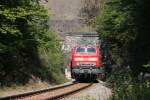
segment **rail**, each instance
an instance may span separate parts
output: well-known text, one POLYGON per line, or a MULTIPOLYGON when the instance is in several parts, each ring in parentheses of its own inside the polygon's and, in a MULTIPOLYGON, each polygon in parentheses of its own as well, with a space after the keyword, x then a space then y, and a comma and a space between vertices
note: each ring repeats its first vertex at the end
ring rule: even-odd
POLYGON ((66 96, 72 93, 76 92, 80 90, 88 87, 92 85, 92 83, 76 83, 74 82, 66 85, 65 83, 65 85, 57 86, 53 88, 44 89, 42 90, 29 92, 20 94, 13 95, 4 97, 0 97, 0 100, 17 100, 15 99, 19 100, 17 99, 22 100, 41 100, 46 99, 53 100, 61 97, 66 96))

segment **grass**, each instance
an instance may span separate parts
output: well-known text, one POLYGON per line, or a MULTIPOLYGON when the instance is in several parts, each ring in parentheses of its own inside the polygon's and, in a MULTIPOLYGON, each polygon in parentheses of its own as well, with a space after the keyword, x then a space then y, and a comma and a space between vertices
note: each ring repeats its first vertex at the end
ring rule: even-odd
POLYGON ((29 83, 25 85, 18 85, 14 84, 10 87, 6 87, 0 88, 0 97, 5 96, 17 94, 25 92, 34 91, 47 88, 51 87, 55 85, 54 83, 52 84, 47 83, 49 82, 43 82, 39 80, 39 81, 33 83, 29 83))

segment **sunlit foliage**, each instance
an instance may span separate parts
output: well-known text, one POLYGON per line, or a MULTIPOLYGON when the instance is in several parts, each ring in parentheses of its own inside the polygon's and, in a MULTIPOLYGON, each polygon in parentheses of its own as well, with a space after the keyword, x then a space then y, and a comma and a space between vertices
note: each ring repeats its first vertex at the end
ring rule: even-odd
MULTIPOLYGON (((0 0, 0 85, 6 85, 10 83, 26 83, 34 76, 44 80, 44 79, 51 80, 52 80, 53 74, 52 76, 53 71, 55 73, 60 70, 60 66, 63 62, 63 56, 60 49, 59 42, 56 35, 54 33, 50 32, 49 31, 49 27, 47 23, 49 19, 49 17, 45 8, 39 4, 39 0, 0 0), (56 68, 57 70, 58 71, 51 70, 52 66, 56 68)), ((61 70, 60 73, 62 73, 61 70)))

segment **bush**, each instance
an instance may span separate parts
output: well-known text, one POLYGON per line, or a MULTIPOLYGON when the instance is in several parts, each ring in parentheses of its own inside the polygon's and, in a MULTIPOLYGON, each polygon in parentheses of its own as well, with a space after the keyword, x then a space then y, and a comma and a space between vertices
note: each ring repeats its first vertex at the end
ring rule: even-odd
POLYGON ((148 38, 150 30, 149 31, 150 25, 150 12, 146 9, 150 9, 150 1, 148 0, 142 0, 144 1, 136 0, 105 0, 103 11, 100 16, 97 17, 97 21, 96 26, 97 26, 97 30, 100 34, 100 37, 110 43, 109 47, 109 51, 111 63, 116 65, 115 71, 110 73, 109 79, 105 79, 107 80, 113 84, 114 92, 114 94, 112 98, 114 100, 148 100, 148 97, 150 97, 149 92, 149 85, 150 81, 148 80, 143 81, 142 83, 138 81, 138 76, 141 72, 144 73, 150 73, 149 65, 150 59, 150 55, 149 51, 150 51, 149 45, 150 47, 150 42, 148 38), (130 66, 130 72, 129 70, 122 66, 130 66))
POLYGON ((0 27, 0 84, 3 85, 10 85, 14 83, 17 84, 25 84, 31 79, 34 77, 37 77, 43 80, 50 80, 55 79, 53 74, 52 73, 56 67, 56 71, 53 73, 57 73, 62 76, 61 67, 63 64, 63 55, 60 49, 59 42, 55 33, 49 32, 49 27, 47 23, 49 19, 49 17, 47 11, 44 7, 39 4, 39 0, 6 0, 1 0, 0 3, 0 20, 1 18, 0 27))

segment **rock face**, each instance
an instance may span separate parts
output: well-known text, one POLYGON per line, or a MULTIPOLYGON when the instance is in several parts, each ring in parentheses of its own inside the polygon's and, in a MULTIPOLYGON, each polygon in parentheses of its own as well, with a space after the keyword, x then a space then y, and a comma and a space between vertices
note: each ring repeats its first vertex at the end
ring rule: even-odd
POLYGON ((92 11, 90 10, 95 9, 93 13, 94 16, 96 10, 100 1, 101 0, 41 0, 41 4, 45 5, 48 9, 50 15, 50 19, 49 23, 50 29, 51 30, 57 33, 62 41, 61 43, 62 45, 62 49, 67 56, 71 54, 70 53, 73 47, 81 45, 94 45, 99 43, 99 38, 97 37, 84 37, 76 35, 77 34, 91 33, 98 34, 96 33, 95 33, 93 28, 90 26, 86 24, 85 19, 89 17, 84 18, 92 13, 92 11), (68 36, 68 33, 72 33, 70 34, 68 36), (95 7, 93 6, 96 5, 95 7), (91 9, 89 8, 93 8, 91 9))
MULTIPOLYGON (((50 25, 52 30, 60 34, 61 36, 67 32, 80 32, 84 31, 88 32, 92 30, 93 32, 92 28, 85 24, 85 16, 88 16, 88 13, 91 17, 91 14, 94 15, 95 15, 96 11, 94 9, 99 9, 96 7, 99 7, 95 4, 99 4, 100 0, 41 0, 41 3, 47 7, 50 15, 50 20, 49 25, 50 25), (94 3, 96 6, 94 7, 93 8, 94 3), (93 12, 92 9, 93 9, 95 11, 93 12), (86 29, 83 28, 87 27, 86 28, 86 29), (88 5, 90 6, 87 6, 88 5)), ((98 10, 97 12, 99 12, 98 10)))
POLYGON ((67 57, 70 53, 73 47, 81 45, 94 45, 99 43, 99 38, 97 37, 93 38, 89 37, 84 37, 75 35, 73 34, 81 33, 79 34, 86 33, 93 33, 95 34, 94 30, 90 26, 86 24, 85 19, 85 15, 92 14, 91 12, 92 12, 90 8, 94 9, 93 5, 96 5, 97 8, 97 5, 100 0, 41 0, 41 4, 45 5, 48 9, 48 11, 50 15, 50 19, 49 23, 50 29, 51 30, 57 33, 62 41, 61 43, 62 45, 62 49, 67 57), (71 35, 68 35, 68 33, 71 33, 71 35))
POLYGON ((80 11, 80 8, 81 10, 83 4, 83 0, 47 0, 48 2, 47 1, 47 6, 51 15, 52 20, 69 20, 80 19, 79 15, 80 11))
POLYGON ((76 32, 80 30, 82 30, 80 29, 84 27, 87 25, 85 25, 83 20, 77 19, 74 19, 70 20, 50 20, 50 25, 52 30, 58 33, 60 33, 58 34, 62 37, 64 37, 65 33, 72 32, 76 32))

